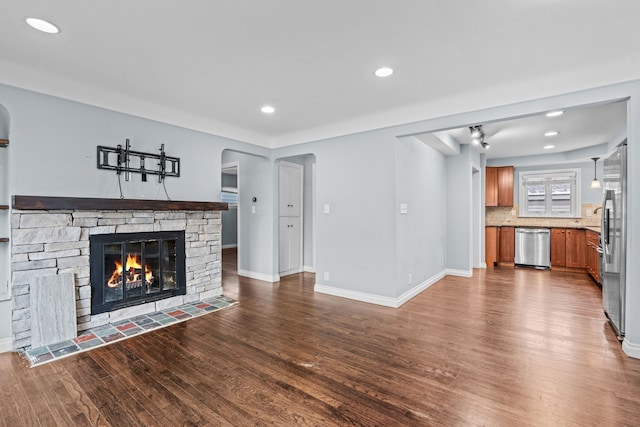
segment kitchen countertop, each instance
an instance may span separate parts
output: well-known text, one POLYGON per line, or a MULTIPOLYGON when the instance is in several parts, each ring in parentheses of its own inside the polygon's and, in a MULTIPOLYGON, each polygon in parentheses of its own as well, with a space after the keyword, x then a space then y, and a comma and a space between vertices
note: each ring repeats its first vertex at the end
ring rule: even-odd
POLYGON ((589 230, 601 234, 601 226, 589 226, 579 225, 573 226, 541 225, 529 225, 507 224, 496 225, 492 224, 485 224, 486 227, 505 227, 528 228, 546 228, 550 229, 555 228, 565 228, 580 229, 589 230))

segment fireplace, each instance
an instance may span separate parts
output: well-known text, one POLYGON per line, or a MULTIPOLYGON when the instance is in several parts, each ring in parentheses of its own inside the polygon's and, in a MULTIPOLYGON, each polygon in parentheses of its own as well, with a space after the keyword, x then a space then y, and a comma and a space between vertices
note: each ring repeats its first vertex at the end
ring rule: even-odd
POLYGON ((153 232, 102 234, 90 236, 91 315, 94 315, 175 296, 186 295, 185 253, 185 231, 160 231, 153 232))

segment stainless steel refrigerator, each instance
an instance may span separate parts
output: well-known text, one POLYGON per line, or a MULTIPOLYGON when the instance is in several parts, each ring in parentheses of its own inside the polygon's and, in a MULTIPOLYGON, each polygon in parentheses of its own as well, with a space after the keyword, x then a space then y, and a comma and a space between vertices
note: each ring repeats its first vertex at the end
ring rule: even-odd
POLYGON ((601 271, 604 310, 612 326, 620 339, 625 335, 625 299, 626 277, 626 232, 627 150, 626 141, 618 147, 614 153, 604 160, 603 173, 603 198, 601 228, 601 243, 603 251, 601 271))

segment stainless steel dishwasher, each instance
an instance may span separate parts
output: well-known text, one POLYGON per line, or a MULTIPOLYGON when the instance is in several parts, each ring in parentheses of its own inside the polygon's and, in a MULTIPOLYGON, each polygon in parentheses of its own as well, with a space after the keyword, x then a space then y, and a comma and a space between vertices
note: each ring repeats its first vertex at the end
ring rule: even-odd
POLYGON ((550 230, 538 228, 516 228, 515 233, 515 265, 546 269, 550 269, 550 230))

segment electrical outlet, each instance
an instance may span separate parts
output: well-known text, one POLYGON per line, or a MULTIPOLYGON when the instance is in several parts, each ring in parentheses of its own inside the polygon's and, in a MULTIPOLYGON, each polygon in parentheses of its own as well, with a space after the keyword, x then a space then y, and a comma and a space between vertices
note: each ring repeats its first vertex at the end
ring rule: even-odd
POLYGON ((408 284, 411 285, 412 283, 412 274, 408 274, 408 284))
POLYGON ((587 211, 586 209, 586 215, 587 217, 591 217, 592 216, 592 212, 589 208, 587 211))
POLYGON ((328 282, 330 279, 329 280, 330 275, 329 277, 329 272, 324 272, 323 278, 324 276, 324 281, 328 282))

